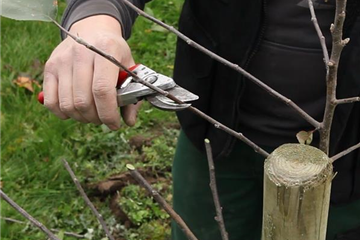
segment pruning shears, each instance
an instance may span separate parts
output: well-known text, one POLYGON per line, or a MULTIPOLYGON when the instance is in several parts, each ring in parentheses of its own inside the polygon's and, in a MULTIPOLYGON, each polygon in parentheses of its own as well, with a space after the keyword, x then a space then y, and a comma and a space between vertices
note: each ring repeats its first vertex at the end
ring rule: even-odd
MULTIPOLYGON (((191 106, 191 102, 200 98, 191 92, 177 85, 173 79, 157 72, 142 64, 138 64, 129 68, 129 70, 136 74, 138 77, 171 94, 184 103, 185 104, 179 104, 147 87, 142 84, 135 81, 132 76, 128 76, 127 71, 120 71, 118 76, 117 89, 117 101, 119 107, 134 104, 143 99, 145 99, 157 108, 164 110, 177 111, 185 109, 191 106)), ((43 92, 40 92, 38 96, 38 100, 42 105, 44 102, 43 92)))
POLYGON ((147 87, 136 81, 124 71, 120 71, 119 74, 117 88, 117 98, 119 107, 120 107, 136 103, 141 100, 145 99, 157 108, 164 110, 176 111, 185 109, 191 106, 191 102, 200 98, 198 96, 176 84, 174 80, 171 78, 156 72, 147 66, 141 64, 138 64, 128 69, 138 76, 138 77, 150 83, 159 88, 168 92, 184 103, 185 104, 179 104, 147 87))

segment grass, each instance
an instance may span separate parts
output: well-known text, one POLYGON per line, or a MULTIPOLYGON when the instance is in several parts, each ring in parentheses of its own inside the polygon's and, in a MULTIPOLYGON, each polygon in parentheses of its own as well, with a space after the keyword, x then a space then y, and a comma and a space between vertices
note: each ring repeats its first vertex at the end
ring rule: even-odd
MULTIPOLYGON (((125 163, 131 163, 140 168, 145 168, 155 173, 164 172, 167 179, 172 180, 169 172, 178 130, 171 127, 177 122, 174 113, 164 112, 145 104, 140 113, 138 123, 132 128, 125 127, 113 133, 103 126, 99 127, 77 123, 71 120, 63 121, 56 118, 37 102, 36 97, 40 89, 36 87, 34 93, 19 87, 12 82, 21 73, 25 73, 42 83, 42 68, 51 52, 60 41, 59 30, 49 23, 37 22, 20 22, 2 18, 1 23, 1 184, 4 191, 31 214, 49 227, 78 233, 87 234, 88 239, 100 239, 104 236, 96 220, 79 195, 68 174, 62 165, 60 159, 66 158, 84 185, 105 179, 109 175, 126 171, 125 163), (134 136, 140 136, 151 143, 139 149, 130 144, 134 136)), ((110 197, 91 198, 110 226, 117 234, 119 239, 165 239, 169 237, 169 219, 136 185, 130 185, 121 192, 124 197, 119 199, 118 203, 136 224, 136 228, 125 228, 115 217, 108 206, 110 197)), ((132 37, 129 41, 135 60, 167 75, 172 74, 176 37, 166 32, 145 19, 138 19, 134 28, 132 37)), ((183 0, 158 0, 147 5, 146 11, 159 17, 166 22, 176 26, 178 16, 183 0)), ((1 220, 1 239, 45 239, 45 235, 29 225, 13 224, 1 220)), ((24 220, 20 215, 8 206, 5 202, 1 201, 1 216, 24 220)), ((165 194, 171 201, 171 188, 167 187, 165 194)), ((60 0, 60 16, 66 4, 60 0)), ((75 239, 69 237, 63 239, 75 239)))

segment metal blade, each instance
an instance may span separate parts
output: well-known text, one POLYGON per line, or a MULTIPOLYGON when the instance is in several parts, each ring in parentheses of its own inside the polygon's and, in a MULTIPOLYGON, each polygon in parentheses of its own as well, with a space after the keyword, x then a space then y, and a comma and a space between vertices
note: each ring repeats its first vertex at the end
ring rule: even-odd
MULTIPOLYGON (((176 111, 182 110, 187 108, 192 105, 190 104, 178 104, 173 101, 170 99, 162 95, 156 94, 155 94, 146 98, 151 104, 158 108, 163 110, 176 111)), ((196 100, 200 98, 198 96, 183 88, 177 85, 175 87, 167 91, 174 96, 180 100, 184 102, 188 102, 196 100)))

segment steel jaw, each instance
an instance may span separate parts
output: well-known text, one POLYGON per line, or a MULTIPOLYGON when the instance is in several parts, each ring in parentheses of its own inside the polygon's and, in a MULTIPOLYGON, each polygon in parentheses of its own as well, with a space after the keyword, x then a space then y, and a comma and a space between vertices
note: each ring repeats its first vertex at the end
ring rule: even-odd
POLYGON ((149 68, 145 66, 140 64, 132 71, 135 73, 141 78, 157 87, 168 92, 172 95, 179 99, 181 101, 186 103, 184 104, 179 104, 147 87, 139 83, 134 82, 131 76, 126 79, 126 80, 117 91, 117 98, 119 107, 125 106, 130 104, 134 104, 141 100, 145 98, 147 100, 154 106, 162 110, 177 111, 185 109, 192 105, 189 102, 199 99, 198 96, 183 88, 177 85, 176 84, 173 79, 158 73, 149 68))
MULTIPOLYGON (((173 111, 177 111, 185 109, 191 106, 191 104, 190 103, 180 104, 176 103, 172 100, 162 95, 158 94, 154 94, 146 98, 152 105, 160 109, 164 110, 173 111)), ((168 90, 167 91, 178 99, 183 102, 190 102, 199 99, 199 97, 198 96, 183 88, 178 85, 176 85, 176 86, 168 90)))

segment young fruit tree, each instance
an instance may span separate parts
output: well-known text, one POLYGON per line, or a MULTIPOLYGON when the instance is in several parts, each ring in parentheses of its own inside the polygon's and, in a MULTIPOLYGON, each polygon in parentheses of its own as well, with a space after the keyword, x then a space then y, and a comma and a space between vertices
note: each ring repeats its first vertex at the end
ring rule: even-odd
MULTIPOLYGON (((330 157, 330 140, 332 124, 336 107, 341 104, 354 104, 360 102, 360 96, 338 99, 336 95, 338 70, 342 50, 350 42, 349 38, 343 39, 343 28, 346 15, 346 0, 337 0, 335 18, 330 30, 332 35, 332 45, 331 54, 329 55, 324 37, 318 24, 312 1, 308 0, 312 21, 322 47, 326 72, 326 84, 327 88, 325 109, 323 119, 319 122, 307 113, 291 100, 279 93, 239 66, 223 58, 192 40, 174 28, 149 15, 135 6, 129 0, 121 0, 128 7, 142 16, 172 32, 189 45, 228 67, 242 74, 251 81, 271 95, 290 107, 313 127, 312 131, 303 131, 298 133, 299 144, 284 144, 270 154, 241 133, 229 128, 193 106, 187 106, 188 110, 209 122, 215 127, 246 143, 265 158, 264 173, 263 229, 262 234, 262 240, 278 240, 295 239, 304 240, 314 239, 325 240, 330 198, 331 183, 336 175, 333 171, 333 162, 350 153, 360 148, 360 143, 330 157), (314 132, 318 132, 320 136, 319 148, 309 146, 314 132)), ((105 58, 127 73, 134 81, 143 85, 179 104, 186 104, 172 94, 159 88, 139 77, 115 58, 92 45, 80 36, 76 36, 65 29, 54 20, 53 7, 47 8, 25 5, 24 1, 18 1, 14 3, 9 0, 3 0, 3 16, 20 20, 42 20, 51 21, 73 40, 105 58), (26 14, 22 14, 24 10, 26 6, 26 14)), ((197 239, 186 224, 149 184, 140 176, 133 166, 129 165, 128 168, 134 178, 139 181, 179 225, 189 239, 197 239)), ((216 187, 210 142, 205 140, 211 179, 210 184, 217 210, 216 220, 219 224, 222 239, 228 239, 228 235, 222 215, 216 187)), ((64 162, 75 183, 79 185, 66 162, 64 162)), ((106 230, 108 236, 111 240, 110 233, 106 230)), ((2 197, 6 196, 3 192, 2 197)))

